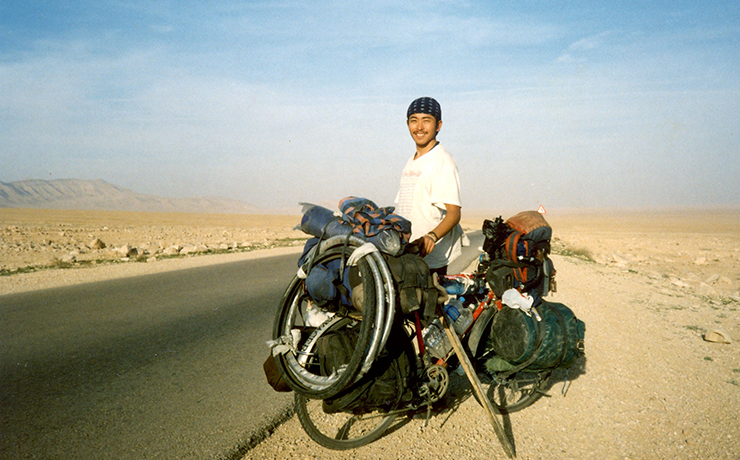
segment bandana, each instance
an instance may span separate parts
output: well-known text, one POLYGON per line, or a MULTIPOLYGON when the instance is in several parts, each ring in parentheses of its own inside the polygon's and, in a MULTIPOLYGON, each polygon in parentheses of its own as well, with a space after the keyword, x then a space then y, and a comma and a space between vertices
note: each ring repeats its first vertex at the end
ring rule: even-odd
POLYGON ((437 121, 441 121, 441 108, 439 103, 434 99, 430 97, 424 97, 416 99, 412 102, 407 111, 407 120, 413 114, 418 113, 433 115, 437 121))

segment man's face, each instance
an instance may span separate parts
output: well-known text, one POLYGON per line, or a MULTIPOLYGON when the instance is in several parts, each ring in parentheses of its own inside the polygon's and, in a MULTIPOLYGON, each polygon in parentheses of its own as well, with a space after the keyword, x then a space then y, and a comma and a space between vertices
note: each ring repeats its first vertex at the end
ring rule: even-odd
POLYGON ((410 133, 416 144, 420 147, 428 146, 435 138, 441 127, 442 122, 436 120, 431 114, 412 114, 409 118, 407 122, 410 133))

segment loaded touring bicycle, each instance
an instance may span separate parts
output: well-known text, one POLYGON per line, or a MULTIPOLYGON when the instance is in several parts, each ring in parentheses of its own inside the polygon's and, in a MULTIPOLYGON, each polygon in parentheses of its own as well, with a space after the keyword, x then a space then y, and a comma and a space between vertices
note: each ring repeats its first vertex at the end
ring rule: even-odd
POLYGON ((378 208, 368 200, 349 199, 341 202, 342 220, 327 209, 311 205, 304 213, 301 228, 313 236, 299 262, 298 272, 286 290, 276 314, 270 355, 264 367, 273 388, 295 392, 296 412, 306 433, 316 442, 330 449, 350 449, 375 441, 394 424, 397 417, 426 411, 427 417, 449 389, 449 369, 460 364, 473 385, 475 398, 486 408, 503 448, 512 457, 514 452, 495 415, 512 412, 528 407, 544 394, 543 387, 553 370, 570 366, 583 354, 585 326, 566 305, 546 301, 544 297, 555 288, 555 271, 549 256, 551 229, 541 214, 528 210, 509 219, 486 220, 483 225, 484 245, 474 272, 434 278, 405 236, 403 222, 398 224, 391 208, 378 208))

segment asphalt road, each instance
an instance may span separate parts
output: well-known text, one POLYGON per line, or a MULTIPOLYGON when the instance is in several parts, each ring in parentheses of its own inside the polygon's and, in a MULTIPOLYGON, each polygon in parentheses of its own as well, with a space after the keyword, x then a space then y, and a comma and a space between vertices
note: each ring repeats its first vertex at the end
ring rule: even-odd
MULTIPOLYGON (((292 393, 275 393, 267 384, 261 367, 269 351, 264 342, 270 338, 274 314, 283 291, 296 271, 296 255, 246 261, 0 297, 0 458, 89 459, 171 459, 240 458, 256 432, 283 416, 292 401, 292 393)), ((452 273, 462 271, 476 255, 481 239, 479 231, 464 255, 451 268, 452 273)))

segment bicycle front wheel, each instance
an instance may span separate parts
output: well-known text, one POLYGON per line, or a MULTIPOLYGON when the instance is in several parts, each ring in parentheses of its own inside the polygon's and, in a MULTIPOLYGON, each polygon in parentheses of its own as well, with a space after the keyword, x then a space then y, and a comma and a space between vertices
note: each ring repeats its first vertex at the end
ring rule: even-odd
POLYGON ((510 413, 524 409, 532 404, 545 394, 542 389, 549 376, 550 372, 546 371, 540 372, 526 372, 520 371, 499 382, 495 377, 491 382, 486 395, 501 413, 510 413))

